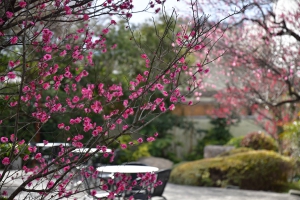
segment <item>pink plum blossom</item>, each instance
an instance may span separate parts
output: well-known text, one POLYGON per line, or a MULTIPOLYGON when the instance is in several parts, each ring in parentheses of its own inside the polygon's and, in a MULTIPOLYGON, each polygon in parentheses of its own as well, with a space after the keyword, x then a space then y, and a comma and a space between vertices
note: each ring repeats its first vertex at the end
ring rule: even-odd
POLYGON ((86 22, 89 18, 89 15, 85 14, 84 13, 83 18, 86 22))
POLYGON ((127 147, 127 145, 126 144, 122 144, 120 145, 121 149, 126 149, 127 147))
POLYGON ((7 75, 8 78, 11 79, 15 79, 16 78, 16 74, 13 72, 8 72, 7 75))
POLYGON ((22 8, 26 7, 27 3, 24 1, 20 1, 19 4, 20 7, 22 8))
POLYGON ((52 56, 49 54, 45 54, 43 57, 44 60, 47 61, 52 59, 52 56))
POLYGON ((148 142, 152 142, 156 140, 155 139, 154 137, 148 137, 147 140, 148 142))
POLYGON ((107 34, 109 31, 109 29, 107 28, 103 29, 102 32, 103 34, 107 34))
POLYGON ((12 18, 14 14, 12 12, 8 11, 6 13, 7 18, 12 18))
POLYGON ((53 181, 49 181, 47 185, 47 188, 52 188, 54 186, 54 182, 53 181))
POLYGON ((1 142, 3 143, 7 143, 8 142, 8 138, 6 137, 1 137, 1 142))
POLYGON ((18 42, 18 38, 19 37, 15 36, 11 38, 10 41, 11 44, 16 44, 18 42))
POLYGON ((2 160, 2 164, 5 165, 5 166, 10 164, 10 159, 8 157, 4 157, 2 160))

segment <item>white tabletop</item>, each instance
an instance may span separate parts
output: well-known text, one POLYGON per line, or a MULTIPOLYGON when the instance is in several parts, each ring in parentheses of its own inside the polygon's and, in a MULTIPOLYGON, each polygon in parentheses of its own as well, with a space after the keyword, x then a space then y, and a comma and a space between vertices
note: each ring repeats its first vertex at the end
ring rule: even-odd
POLYGON ((148 166, 128 165, 110 165, 112 166, 107 165, 109 166, 104 166, 96 168, 98 169, 96 170, 100 172, 117 173, 141 173, 154 172, 160 170, 156 167, 148 166))
POLYGON ((46 145, 43 143, 38 143, 34 144, 34 146, 41 147, 47 147, 60 146, 60 145, 65 146, 70 146, 70 144, 68 143, 47 143, 46 145))
MULTIPOLYGON (((95 148, 78 148, 72 151, 74 153, 93 153, 97 151, 99 149, 95 148)), ((109 149, 106 149, 105 153, 106 152, 109 153, 113 150, 109 149)), ((103 151, 101 150, 99 150, 98 153, 103 153, 103 151)))

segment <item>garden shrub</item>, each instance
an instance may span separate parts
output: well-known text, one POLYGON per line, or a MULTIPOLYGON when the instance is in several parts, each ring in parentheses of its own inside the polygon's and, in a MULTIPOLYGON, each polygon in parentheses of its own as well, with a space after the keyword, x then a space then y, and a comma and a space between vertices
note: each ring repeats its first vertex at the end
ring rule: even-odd
POLYGON ((294 163, 291 158, 286 157, 272 151, 262 150, 253 151, 238 153, 228 156, 205 159, 183 163, 174 168, 171 174, 170 181, 177 184, 203 186, 224 187, 228 185, 234 185, 238 186, 242 189, 261 190, 270 190, 277 191, 281 189, 278 187, 278 183, 287 183, 288 177, 293 168, 294 163))
POLYGON ((263 132, 257 131, 259 132, 253 132, 248 134, 242 139, 241 144, 242 147, 246 147, 251 148, 256 150, 263 149, 267 150, 278 151, 278 145, 276 141, 270 136, 266 134, 263 132))
POLYGON ((244 136, 239 136, 241 137, 235 137, 230 139, 226 144, 226 146, 233 146, 237 148, 241 147, 241 141, 243 140, 244 136))

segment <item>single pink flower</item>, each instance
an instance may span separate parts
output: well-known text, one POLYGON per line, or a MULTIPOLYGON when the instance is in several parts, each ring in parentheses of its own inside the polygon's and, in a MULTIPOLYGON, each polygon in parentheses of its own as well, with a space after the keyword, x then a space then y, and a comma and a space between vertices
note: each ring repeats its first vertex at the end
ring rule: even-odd
POLYGON ((7 196, 8 194, 9 193, 5 190, 4 190, 1 195, 3 196, 7 196))
POLYGON ((35 159, 38 160, 41 158, 42 158, 42 154, 41 153, 37 153, 35 156, 35 159))
POLYGON ((68 171, 70 168, 70 166, 66 166, 62 169, 64 169, 64 171, 68 171))
POLYGON ((10 41, 11 44, 16 44, 18 42, 18 38, 19 37, 15 36, 11 38, 10 41))
POLYGON ((27 3, 24 1, 20 1, 19 4, 20 7, 22 8, 26 7, 27 3))
POLYGON ((183 57, 181 58, 180 58, 178 62, 180 63, 184 63, 185 62, 185 58, 183 57))
POLYGON ((47 185, 47 188, 52 188, 54 184, 54 182, 53 181, 49 181, 47 185))
POLYGON ((45 54, 43 57, 44 60, 47 61, 52 59, 52 56, 49 54, 45 54))
POLYGON ((14 14, 12 12, 8 11, 6 13, 7 18, 12 18, 14 14))
POLYGON ((13 107, 17 105, 18 103, 18 101, 13 101, 15 102, 10 102, 10 106, 13 107))
POLYGON ((97 130, 93 130, 92 133, 92 134, 94 137, 98 136, 99 132, 97 130))
POLYGON ((58 123, 58 128, 60 129, 64 129, 65 126, 64 123, 60 123, 59 125, 58 123))
POLYGON ((69 6, 65 6, 64 8, 67 15, 73 14, 72 13, 72 11, 70 7, 69 6))
POLYGON ((143 59, 147 59, 147 55, 146 54, 142 54, 141 57, 143 59))
POLYGON ((111 24, 116 25, 117 24, 115 20, 111 20, 111 24))
POLYGON ((143 141, 143 139, 142 138, 138 138, 137 141, 138 143, 142 143, 143 141))
POLYGON ((173 104, 172 103, 169 107, 170 110, 174 110, 175 109, 175 105, 173 104))
POLYGON ((117 46, 117 44, 113 44, 115 45, 112 45, 111 49, 115 49, 117 46))
POLYGON ((102 190, 108 190, 108 186, 105 184, 102 185, 102 190))
POLYGON ((96 190, 92 190, 91 193, 92 196, 94 196, 98 193, 97 192, 96 190))
MULTIPOLYGON (((1 18, 0 19, 0 25, 2 25, 5 21, 1 18)), ((1 32, 1 36, 4 36, 4 34, 5 33, 1 32)))
POLYGON ((5 165, 5 166, 10 164, 10 159, 7 157, 6 157, 2 159, 2 164, 5 165))
POLYGON ((10 137, 11 142, 14 142, 15 140, 15 135, 13 134, 11 134, 10 137))
POLYGON ((29 159, 29 155, 25 155, 23 158, 24 161, 27 161, 29 159))
POLYGON ((128 125, 124 125, 122 129, 123 130, 127 130, 128 129, 128 125))
POLYGON ((102 32, 103 34, 107 34, 109 31, 109 29, 107 28, 103 29, 102 32))
POLYGON ((148 137, 147 140, 149 142, 155 141, 155 138, 153 137, 148 137))
POLYGON ((48 83, 44 83, 43 85, 43 89, 46 90, 48 90, 50 88, 50 84, 48 83))
POLYGON ((132 14, 131 13, 127 13, 126 16, 127 18, 131 18, 132 16, 132 14))
POLYGON ((15 79, 16 78, 16 74, 13 72, 8 72, 7 77, 10 79, 15 79))
POLYGON ((89 18, 89 15, 85 14, 84 13, 83 18, 86 22, 89 18))
POLYGON ((63 50, 62 53, 61 51, 59 55, 62 57, 64 57, 66 54, 67 53, 66 50, 63 50))
POLYGON ((3 143, 7 143, 8 142, 8 138, 6 137, 1 137, 1 142, 3 143))
POLYGON ((126 149, 127 147, 127 145, 126 144, 122 144, 119 146, 123 149, 126 149))
POLYGON ((29 145, 28 150, 32 153, 36 152, 37 148, 34 146, 35 147, 30 146, 29 145))
POLYGON ((25 140, 23 138, 20 142, 19 140, 19 145, 21 145, 25 143, 25 140))

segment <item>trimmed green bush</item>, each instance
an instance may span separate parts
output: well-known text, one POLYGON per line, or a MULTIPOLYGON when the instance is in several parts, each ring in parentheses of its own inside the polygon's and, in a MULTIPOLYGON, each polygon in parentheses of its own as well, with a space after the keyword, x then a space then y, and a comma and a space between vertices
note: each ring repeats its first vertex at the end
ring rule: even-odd
POLYGON ((267 150, 278 151, 278 145, 276 141, 270 136, 263 132, 259 132, 261 131, 257 132, 253 132, 248 134, 242 139, 241 143, 241 147, 246 147, 251 148, 257 150, 263 149, 267 150))
POLYGON ((241 137, 235 137, 230 139, 226 144, 226 146, 233 146, 237 148, 241 147, 241 141, 243 140, 244 136, 239 136, 241 137))
POLYGON ((253 150, 241 153, 237 153, 229 156, 205 159, 183 163, 174 168, 171 174, 170 181, 177 184, 203 186, 224 187, 228 185, 234 185, 238 186, 242 189, 261 190, 269 190, 278 191, 278 183, 287 183, 288 175, 292 170, 294 165, 293 161, 289 158, 272 151, 262 150, 253 150))

